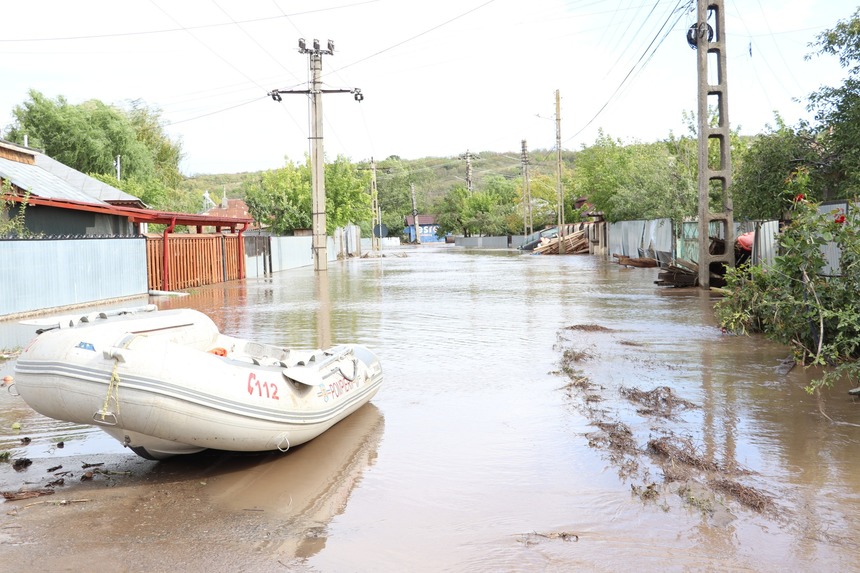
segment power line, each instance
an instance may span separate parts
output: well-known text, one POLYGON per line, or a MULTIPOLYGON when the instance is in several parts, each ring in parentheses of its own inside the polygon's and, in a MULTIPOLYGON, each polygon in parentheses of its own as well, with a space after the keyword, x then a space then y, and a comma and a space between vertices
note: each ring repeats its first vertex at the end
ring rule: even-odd
POLYGON ((234 109, 259 101, 263 99, 268 99, 268 95, 264 96, 261 96, 254 99, 211 112, 188 118, 182 120, 165 122, 165 125, 170 126, 188 122, 225 112, 234 109))
POLYGON ((631 77, 645 57, 648 56, 645 62, 639 70, 640 72, 651 59, 656 51, 662 44, 665 39, 683 15, 684 11, 681 11, 677 19, 666 32, 654 48, 649 56, 648 51, 657 39, 670 20, 673 13, 678 12, 683 2, 686 2, 686 6, 691 6, 693 0, 678 0, 678 2, 663 24, 649 44, 613 92, 590 120, 580 129, 569 138, 565 140, 565 143, 576 137, 594 122, 594 121, 609 105, 631 77))
POLYGON ((368 60, 430 33, 487 6, 496 0, 488 0, 482 4, 420 33, 396 43, 379 51, 332 71, 334 73, 368 60))
POLYGON ((45 42, 110 38, 127 37, 155 34, 181 32, 193 30, 231 26, 238 23, 244 24, 269 21, 278 19, 344 9, 377 2, 380 0, 367 0, 360 2, 326 8, 322 8, 287 14, 243 20, 237 22, 208 24, 189 27, 170 28, 166 29, 94 35, 12 39, 8 38, 0 38, 0 43, 21 42, 45 42))

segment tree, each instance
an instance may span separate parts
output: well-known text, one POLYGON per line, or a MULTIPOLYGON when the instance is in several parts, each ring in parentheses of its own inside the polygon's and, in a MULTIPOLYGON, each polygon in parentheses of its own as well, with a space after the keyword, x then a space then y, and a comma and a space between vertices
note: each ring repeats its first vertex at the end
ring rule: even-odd
POLYGON ((369 194, 371 174, 367 171, 359 171, 356 165, 343 156, 338 156, 333 163, 326 165, 325 170, 326 210, 327 233, 331 234, 335 228, 345 226, 350 223, 355 224, 367 223, 365 231, 369 231, 369 226, 371 219, 371 199, 369 194))
POLYGON ((664 143, 636 143, 625 145, 619 140, 611 138, 601 131, 594 145, 584 149, 578 154, 574 180, 578 195, 586 197, 611 222, 623 220, 649 219, 665 217, 680 220, 695 213, 696 207, 696 188, 690 178, 686 165, 670 152, 671 147, 664 143))
MULTIPOLYGON (((537 230, 557 225, 557 193, 555 177, 547 174, 538 172, 530 176, 529 181, 529 187, 532 203, 532 218, 533 228, 537 230)), ((520 189, 520 201, 522 201, 522 189, 520 189)), ((574 182, 573 189, 578 188, 574 182)))
MULTIPOLYGON (((300 165, 288 161, 284 168, 264 172, 259 183, 248 183, 245 187, 245 200, 254 219, 269 226, 275 234, 291 234, 294 230, 312 228, 312 185, 310 159, 306 157, 305 163, 300 165)), ((358 168, 341 155, 325 168, 326 208, 326 233, 331 234, 335 228, 351 224, 369 223, 371 217, 369 189, 370 174, 366 172, 359 173, 358 168)))
POLYGON ((460 186, 452 189, 443 197, 436 208, 438 229, 438 234, 443 235, 450 233, 462 233, 463 236, 470 237, 470 230, 466 215, 467 211, 467 204, 469 197, 469 192, 465 187, 460 186))
POLYGON ((842 67, 847 70, 848 76, 842 86, 825 86, 809 95, 808 110, 815 112, 815 126, 821 135, 821 142, 827 151, 823 158, 820 175, 826 182, 824 199, 846 198, 856 195, 860 186, 860 8, 848 19, 839 21, 834 28, 820 33, 810 46, 818 49, 817 53, 809 55, 833 55, 837 56, 842 67))
POLYGON ((248 184, 245 189, 245 200, 250 212, 255 220, 265 225, 269 225, 272 232, 279 235, 290 234, 296 229, 307 229, 312 227, 311 183, 308 159, 305 164, 300 166, 292 163, 288 160, 286 166, 280 169, 263 172, 259 184, 248 184))
POLYGON ((802 189, 794 189, 789 183, 801 172, 808 174, 817 162, 814 139, 811 134, 787 126, 779 115, 775 114, 776 128, 766 125, 766 132, 753 137, 735 174, 732 187, 736 219, 782 219, 785 213, 792 205, 797 194, 802 193, 809 199, 823 199, 823 195, 808 184, 802 189))
POLYGON ((78 105, 69 104, 63 96, 52 101, 36 90, 29 90, 29 100, 13 109, 14 125, 7 127, 7 138, 20 144, 27 134, 31 146, 43 148, 47 155, 79 171, 89 174, 115 174, 115 159, 121 155, 122 176, 136 177, 141 181, 158 180, 169 186, 176 186, 181 178, 178 168, 181 153, 179 144, 171 142, 160 127, 158 112, 147 108, 139 102, 134 102, 130 111, 107 105, 97 100, 90 100, 78 105))

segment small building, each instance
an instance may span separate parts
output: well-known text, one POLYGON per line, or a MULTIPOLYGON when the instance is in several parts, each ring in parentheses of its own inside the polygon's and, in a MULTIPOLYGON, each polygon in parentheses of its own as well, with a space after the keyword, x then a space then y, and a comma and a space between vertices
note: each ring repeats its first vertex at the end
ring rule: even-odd
MULTIPOLYGON (((420 213, 417 217, 420 241, 421 243, 438 242, 445 242, 444 237, 436 236, 439 226, 433 215, 422 215, 420 213)), ((405 217, 405 232, 408 242, 416 242, 415 218, 412 214, 405 217)))
MULTIPOLYGON (((125 215, 118 213, 115 209, 127 207, 141 209, 146 207, 139 199, 62 164, 35 150, 0 139, 0 179, 10 186, 0 192, 8 200, 23 202, 27 196, 25 224, 30 233, 48 235, 68 235, 85 236, 90 235, 135 236, 140 231, 125 215)), ((15 204, 9 216, 14 217, 20 207, 15 204)))

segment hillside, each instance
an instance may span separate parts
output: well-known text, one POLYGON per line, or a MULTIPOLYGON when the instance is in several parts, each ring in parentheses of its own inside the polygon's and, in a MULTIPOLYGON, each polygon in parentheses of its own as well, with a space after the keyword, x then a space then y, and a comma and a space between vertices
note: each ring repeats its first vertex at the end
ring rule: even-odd
MULTIPOLYGON (((409 160, 393 156, 378 163, 378 177, 381 181, 386 175, 386 166, 398 161, 401 168, 408 173, 408 180, 415 184, 420 203, 431 204, 457 186, 465 187, 467 163, 463 156, 429 157, 409 160)), ((487 179, 494 176, 514 179, 522 176, 520 151, 506 153, 488 152, 471 152, 473 189, 480 190, 487 179)), ((259 179, 261 172, 244 172, 231 174, 213 174, 199 175, 187 178, 182 186, 184 191, 202 193, 208 190, 213 199, 218 201, 225 192, 229 198, 242 197, 242 186, 246 181, 259 179)), ((554 174, 556 169, 556 155, 554 150, 532 150, 529 155, 531 175, 541 173, 554 174)), ((574 152, 563 151, 563 160, 567 168, 572 167, 574 152)))

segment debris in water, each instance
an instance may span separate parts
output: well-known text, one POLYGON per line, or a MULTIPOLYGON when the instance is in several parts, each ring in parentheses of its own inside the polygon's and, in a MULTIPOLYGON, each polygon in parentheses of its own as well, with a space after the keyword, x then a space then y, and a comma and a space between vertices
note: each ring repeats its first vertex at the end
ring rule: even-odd
POLYGON ((604 332, 610 332, 614 330, 600 325, 592 324, 582 324, 580 325, 572 325, 564 328, 567 330, 573 330, 591 332, 601 331, 604 332))
POLYGON ((532 532, 519 535, 520 539, 519 541, 527 545, 532 545, 538 542, 535 538, 540 538, 553 540, 574 541, 579 541, 579 534, 563 531, 561 532, 550 532, 548 533, 532 532))
POLYGON ((633 402, 643 405, 645 407, 636 411, 642 415, 652 415, 670 419, 676 408, 681 408, 685 409, 696 408, 696 405, 675 395, 672 389, 667 386, 660 386, 650 391, 643 391, 637 388, 621 388, 620 392, 624 397, 633 402))
POLYGON ((16 492, 0 492, 5 499, 11 501, 15 501, 46 495, 51 495, 55 493, 53 489, 47 488, 42 489, 30 490, 24 490, 16 492))
POLYGON ((736 481, 725 479, 717 479, 712 481, 710 485, 715 489, 728 495, 743 505, 756 511, 762 512, 770 508, 772 504, 772 499, 768 496, 753 488, 740 484, 736 481))
POLYGON ((16 471, 20 471, 28 467, 32 464, 31 460, 27 458, 19 458, 14 460, 12 466, 16 471))

